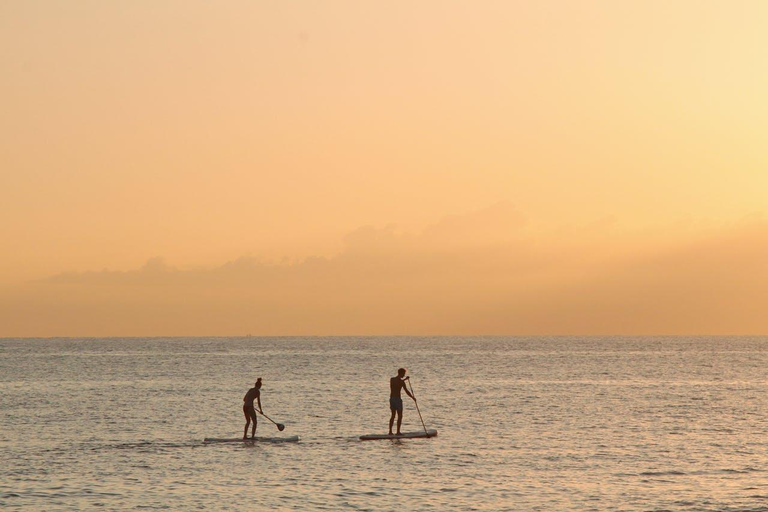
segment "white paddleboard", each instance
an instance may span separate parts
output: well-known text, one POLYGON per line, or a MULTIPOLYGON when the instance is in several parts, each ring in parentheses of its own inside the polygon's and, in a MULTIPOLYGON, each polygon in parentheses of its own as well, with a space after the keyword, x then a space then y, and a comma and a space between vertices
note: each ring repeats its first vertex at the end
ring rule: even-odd
POLYGON ((374 440, 397 439, 429 438, 437 436, 437 430, 433 429, 429 429, 427 432, 423 431, 411 432, 404 433, 400 435, 378 434, 363 435, 358 438, 361 440, 374 440))
POLYGON ((232 443, 275 442, 297 442, 301 439, 297 436, 283 437, 261 437, 242 439, 244 438, 205 438, 203 443, 232 443))

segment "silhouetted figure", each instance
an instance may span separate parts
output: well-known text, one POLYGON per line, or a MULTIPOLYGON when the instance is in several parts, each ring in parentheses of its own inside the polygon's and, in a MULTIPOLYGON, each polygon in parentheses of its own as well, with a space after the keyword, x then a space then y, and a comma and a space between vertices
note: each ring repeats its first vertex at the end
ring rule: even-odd
POLYGON ((243 439, 247 439, 248 426, 253 422, 251 437, 255 439, 255 432, 257 428, 257 417, 254 405, 254 399, 258 402, 258 411, 263 414, 263 412, 260 400, 260 389, 262 386, 262 380, 259 376, 253 388, 249 389, 244 398, 243 410, 246 420, 246 426, 245 424, 243 439))
POLYGON ((406 371, 404 368, 399 368, 397 376, 390 379, 390 402, 391 416, 389 422, 389 435, 393 435, 392 430, 395 416, 397 413, 397 430, 396 435, 401 435, 401 429, 403 406, 401 395, 401 390, 402 390, 415 401, 415 399, 406 386, 405 381, 409 377, 405 377, 406 371))

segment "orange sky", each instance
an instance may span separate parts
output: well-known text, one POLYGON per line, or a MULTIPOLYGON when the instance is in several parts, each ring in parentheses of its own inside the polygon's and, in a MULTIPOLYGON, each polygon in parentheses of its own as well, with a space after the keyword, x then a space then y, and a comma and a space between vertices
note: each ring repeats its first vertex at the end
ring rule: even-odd
POLYGON ((44 1, 3 1, 0 11, 0 336, 287 334, 647 334, 768 333, 768 260, 765 212, 768 199, 768 3, 762 1, 588 2, 360 2, 44 1))

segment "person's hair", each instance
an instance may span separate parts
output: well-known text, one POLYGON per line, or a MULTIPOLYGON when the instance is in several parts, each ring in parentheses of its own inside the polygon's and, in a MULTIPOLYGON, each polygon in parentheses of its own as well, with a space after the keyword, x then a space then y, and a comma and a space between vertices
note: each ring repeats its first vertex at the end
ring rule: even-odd
POLYGON ((400 368, 399 370, 398 368, 398 376, 402 377, 403 376, 405 375, 406 371, 404 368, 400 368))
POLYGON ((255 387, 261 387, 262 383, 262 378, 260 377, 256 380, 255 387))

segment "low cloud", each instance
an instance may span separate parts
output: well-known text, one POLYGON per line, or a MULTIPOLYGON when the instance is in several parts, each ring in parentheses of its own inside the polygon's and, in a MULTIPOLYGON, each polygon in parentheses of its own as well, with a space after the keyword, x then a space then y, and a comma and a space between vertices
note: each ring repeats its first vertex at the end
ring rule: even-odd
POLYGON ((768 303, 768 222, 754 218, 735 225, 699 230, 679 227, 642 232, 622 231, 610 217, 588 226, 569 226, 546 230, 536 227, 510 204, 502 203, 467 215, 447 217, 417 233, 402 233, 394 227, 363 227, 345 236, 344 249, 335 257, 275 263, 255 257, 243 257, 214 268, 182 270, 156 257, 137 270, 65 273, 0 294, 0 335, 240 335, 249 333, 266 335, 401 334, 754 334, 768 333, 768 321, 762 307, 768 303))

